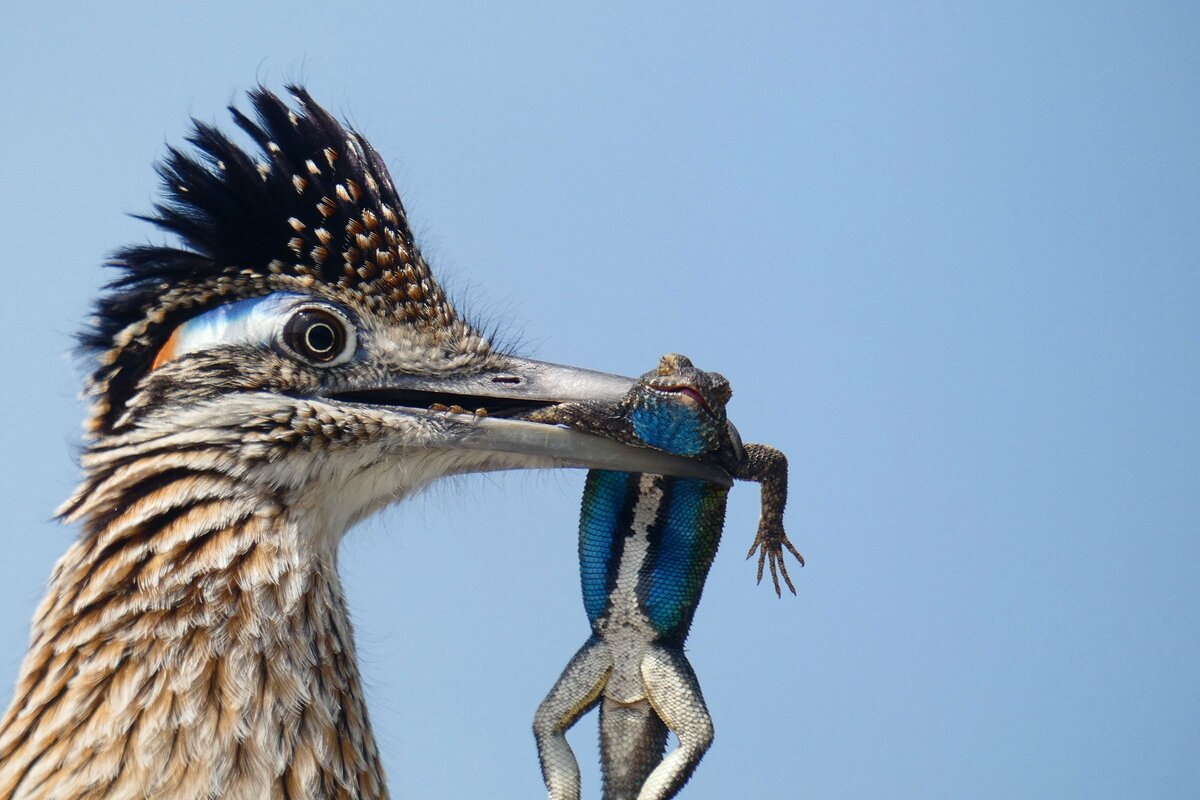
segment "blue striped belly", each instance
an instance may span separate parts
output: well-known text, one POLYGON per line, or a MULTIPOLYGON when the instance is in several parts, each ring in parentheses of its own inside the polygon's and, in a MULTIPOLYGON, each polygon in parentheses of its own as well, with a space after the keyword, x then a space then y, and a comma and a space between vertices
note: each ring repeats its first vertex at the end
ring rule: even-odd
POLYGON ((611 615, 614 603, 630 606, 649 622, 660 638, 682 639, 686 634, 718 545, 724 519, 727 489, 701 481, 653 476, 652 492, 643 491, 642 475, 594 470, 588 474, 581 517, 579 547, 583 602, 590 622, 595 626, 601 618, 611 615), (636 573, 621 576, 622 569, 636 573))

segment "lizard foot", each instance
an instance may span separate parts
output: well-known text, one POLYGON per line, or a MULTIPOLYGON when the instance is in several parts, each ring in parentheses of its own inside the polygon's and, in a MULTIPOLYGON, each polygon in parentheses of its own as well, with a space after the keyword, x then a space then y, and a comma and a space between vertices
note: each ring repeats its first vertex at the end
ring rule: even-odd
POLYGON ((784 553, 784 547, 796 558, 802 568, 805 564, 805 560, 784 534, 766 534, 760 530, 747 555, 748 560, 758 551, 757 582, 761 584, 764 572, 764 566, 769 563, 770 572, 777 596, 781 598, 780 574, 793 595, 796 595, 796 590, 788 574, 784 553))

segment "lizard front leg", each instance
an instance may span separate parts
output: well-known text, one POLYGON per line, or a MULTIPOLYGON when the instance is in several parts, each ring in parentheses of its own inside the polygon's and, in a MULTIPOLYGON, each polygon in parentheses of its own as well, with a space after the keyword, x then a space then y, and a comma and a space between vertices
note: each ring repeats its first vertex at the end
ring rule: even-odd
POLYGON ((550 424, 564 425, 572 429, 601 436, 630 444, 641 444, 628 419, 626 402, 611 404, 604 404, 588 401, 563 403, 523 413, 518 418, 526 421, 550 424))
POLYGON ((751 558, 758 550, 757 580, 761 582, 764 571, 764 562, 768 563, 777 595, 781 597, 780 574, 793 594, 797 592, 788 574, 784 557, 784 547, 804 566, 805 560, 788 539, 783 524, 783 515, 787 500, 787 458, 781 451, 764 444, 746 444, 744 457, 734 474, 735 479, 756 482, 761 486, 761 507, 760 520, 756 537, 746 557, 751 558))
POLYGON ((544 780, 547 787, 549 800, 580 800, 580 769, 564 733, 583 715, 596 705, 613 668, 613 661, 608 644, 593 635, 573 657, 554 686, 536 711, 533 723, 533 730, 544 780))
POLYGON ((657 644, 651 647, 641 662, 641 672, 648 699, 656 713, 678 738, 679 746, 667 755, 648 777, 637 796, 637 800, 670 800, 688 780, 712 742, 713 725, 693 669, 680 649, 657 644))

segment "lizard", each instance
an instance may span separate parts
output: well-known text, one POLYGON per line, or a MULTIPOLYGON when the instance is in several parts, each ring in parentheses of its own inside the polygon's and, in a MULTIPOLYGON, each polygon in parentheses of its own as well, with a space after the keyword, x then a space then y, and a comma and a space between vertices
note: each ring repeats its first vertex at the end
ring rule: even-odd
MULTIPOLYGON (((604 800, 669 800, 685 784, 712 742, 713 726, 694 672, 682 649, 723 529, 728 488, 700 480, 594 469, 587 476, 578 531, 583 602, 593 631, 536 711, 533 728, 549 800, 579 800, 580 768, 564 734, 585 713, 599 703, 604 800), (677 735, 680 745, 663 759, 668 729, 677 735)), ((783 556, 785 547, 804 566, 804 559, 787 538, 782 522, 787 493, 787 457, 766 444, 742 444, 735 428, 727 420, 725 408, 732 394, 728 381, 718 373, 699 370, 684 355, 668 354, 618 404, 566 403, 532 412, 532 421, 551 422, 672 453, 717 461, 735 478, 762 484, 762 515, 748 558, 758 553, 758 581, 768 564, 777 595, 781 595, 780 576, 795 595, 783 556)))

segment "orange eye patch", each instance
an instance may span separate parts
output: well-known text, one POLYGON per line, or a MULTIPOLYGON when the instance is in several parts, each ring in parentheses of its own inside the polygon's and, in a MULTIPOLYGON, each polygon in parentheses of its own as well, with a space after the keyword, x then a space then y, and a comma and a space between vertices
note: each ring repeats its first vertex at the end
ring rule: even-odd
POLYGON ((181 336, 181 332, 186 324, 177 327, 156 355, 151 366, 151 370, 157 369, 159 366, 175 357, 181 336))

